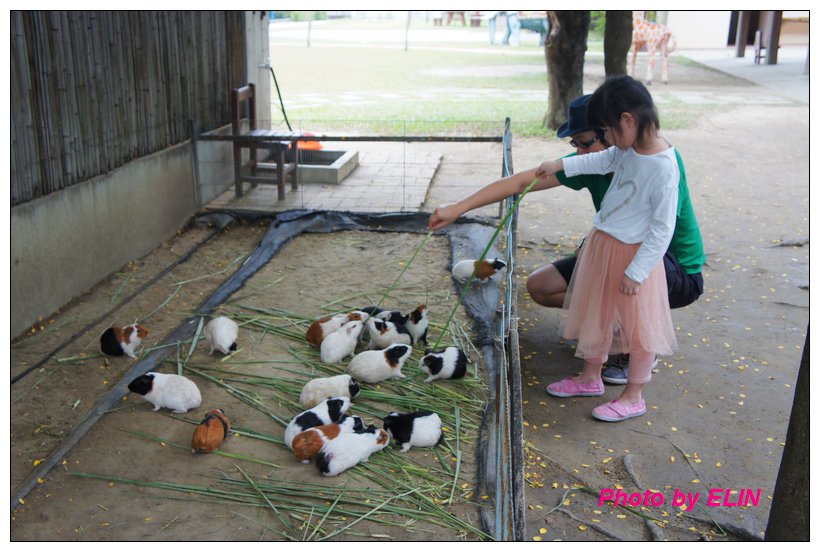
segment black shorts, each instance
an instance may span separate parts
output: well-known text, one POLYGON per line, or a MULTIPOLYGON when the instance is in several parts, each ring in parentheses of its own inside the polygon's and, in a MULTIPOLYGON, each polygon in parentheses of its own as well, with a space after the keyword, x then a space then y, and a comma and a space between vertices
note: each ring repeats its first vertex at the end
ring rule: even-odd
MULTIPOLYGON (((675 256, 668 251, 663 258, 667 282, 670 308, 674 309, 685 307, 697 300, 703 292, 703 279, 701 273, 687 274, 681 266, 675 256)), ((565 280, 569 284, 578 256, 573 256, 557 260, 553 264, 565 280)))

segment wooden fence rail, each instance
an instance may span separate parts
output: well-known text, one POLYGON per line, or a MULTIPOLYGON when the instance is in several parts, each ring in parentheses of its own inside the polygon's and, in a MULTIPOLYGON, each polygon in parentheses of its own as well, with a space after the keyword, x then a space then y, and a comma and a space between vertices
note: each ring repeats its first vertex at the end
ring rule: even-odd
POLYGON ((229 90, 246 82, 244 55, 244 17, 242 12, 122 11, 12 11, 10 16, 11 56, 10 108, 11 112, 11 206, 18 205, 108 172, 132 160, 186 140, 190 136, 189 119, 204 122, 197 132, 208 131, 230 119, 229 90))

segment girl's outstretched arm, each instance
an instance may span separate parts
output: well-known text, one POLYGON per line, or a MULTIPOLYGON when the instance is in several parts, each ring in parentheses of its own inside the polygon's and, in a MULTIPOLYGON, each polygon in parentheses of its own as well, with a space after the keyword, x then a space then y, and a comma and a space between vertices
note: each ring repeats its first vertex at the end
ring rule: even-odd
MULTIPOLYGON (((519 194, 536 179, 536 169, 529 169, 495 181, 455 203, 437 208, 433 212, 428 223, 428 229, 433 230, 438 230, 452 223, 464 214, 474 209, 498 202, 515 194, 519 194)), ((561 184, 554 176, 543 175, 530 191, 549 189, 561 184)))

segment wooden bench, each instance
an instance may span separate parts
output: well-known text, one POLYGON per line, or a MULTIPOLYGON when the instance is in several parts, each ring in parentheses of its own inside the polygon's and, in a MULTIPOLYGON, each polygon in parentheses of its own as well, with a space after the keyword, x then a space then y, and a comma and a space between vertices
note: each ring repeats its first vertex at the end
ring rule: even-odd
POLYGON ((281 132, 257 128, 255 97, 255 87, 252 83, 245 86, 233 89, 231 93, 233 148, 234 160, 235 194, 237 198, 243 196, 243 184, 248 181, 253 188, 260 183, 277 185, 279 201, 285 199, 285 180, 288 173, 291 178, 291 189, 295 191, 298 187, 298 134, 291 132, 281 132), (248 101, 248 117, 249 131, 243 134, 242 129, 241 104, 248 101), (243 161, 243 150, 248 152, 248 161, 243 161), (268 154, 260 160, 259 156, 260 150, 268 154))

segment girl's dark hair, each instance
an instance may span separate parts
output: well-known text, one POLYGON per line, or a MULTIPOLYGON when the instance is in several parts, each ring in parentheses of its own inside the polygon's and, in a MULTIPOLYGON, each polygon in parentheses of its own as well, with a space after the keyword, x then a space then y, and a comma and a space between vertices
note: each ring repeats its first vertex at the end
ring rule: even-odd
POLYGON ((639 81, 627 75, 615 75, 607 78, 590 97, 587 110, 587 119, 590 126, 606 127, 611 128, 618 132, 621 115, 625 112, 632 113, 638 123, 638 142, 642 141, 649 130, 660 130, 658 113, 651 96, 646 87, 639 81))

